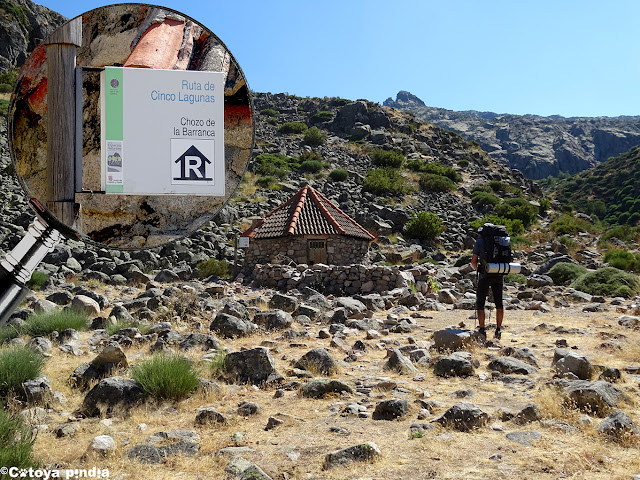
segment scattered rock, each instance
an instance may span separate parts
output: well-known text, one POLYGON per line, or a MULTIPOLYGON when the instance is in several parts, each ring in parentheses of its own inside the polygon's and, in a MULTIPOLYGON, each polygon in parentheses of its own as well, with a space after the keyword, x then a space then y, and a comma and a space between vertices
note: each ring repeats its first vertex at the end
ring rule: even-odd
POLYGON ((541 440, 542 436, 539 432, 533 431, 517 431, 506 434, 506 438, 516 443, 526 446, 531 446, 534 441, 541 440))
POLYGON ((258 347, 248 350, 229 353, 225 358, 224 372, 225 376, 232 381, 243 383, 249 382, 255 385, 277 381, 278 375, 275 369, 275 361, 267 349, 262 347, 258 347))
POLYGON ((508 357, 498 357, 489 363, 487 367, 491 370, 494 370, 504 374, 514 374, 529 375, 537 373, 537 369, 525 362, 516 358, 508 357))
POLYGON ((333 358, 327 350, 320 348, 315 348, 305 354, 296 362, 295 367, 301 369, 325 375, 332 375, 338 371, 338 364, 333 358))
POLYGON ((381 452, 375 443, 370 442, 335 451, 328 454, 325 459, 323 466, 323 470, 327 470, 339 466, 343 466, 355 462, 371 462, 382 456, 381 452))
POLYGON ((450 427, 461 432, 465 432, 483 427, 489 422, 490 416, 474 404, 465 402, 459 402, 431 422, 438 423, 445 427, 450 427))
POLYGON ((394 420, 400 418, 402 418, 408 414, 409 410, 409 405, 407 399, 390 399, 379 402, 376 406, 372 416, 372 420, 394 420))
POLYGON ((348 393, 352 393, 351 387, 339 380, 325 379, 314 379, 303 385, 301 389, 303 396, 314 398, 320 398, 324 395, 330 393, 336 393, 340 394, 344 392, 348 393))
POLYGON ((445 377, 453 376, 464 377, 474 375, 474 369, 470 359, 470 355, 465 353, 455 352, 453 354, 441 357, 436 360, 434 371, 435 375, 445 377))
POLYGON ((413 364, 410 359, 405 356, 397 349, 393 349, 388 361, 385 364, 383 368, 385 370, 392 370, 397 372, 401 374, 404 373, 409 374, 416 373, 418 370, 413 364))

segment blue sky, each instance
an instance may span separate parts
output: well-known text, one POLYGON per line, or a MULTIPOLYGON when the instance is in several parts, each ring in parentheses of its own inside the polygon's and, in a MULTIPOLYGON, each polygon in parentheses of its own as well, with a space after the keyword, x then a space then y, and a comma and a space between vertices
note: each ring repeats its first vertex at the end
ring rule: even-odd
MULTIPOLYGON (((608 2, 588 0, 454 0, 450 1, 416 0, 330 0, 311 2, 287 0, 222 2, 217 0, 166 0, 159 5, 177 10, 193 18, 214 32, 235 56, 254 92, 285 92, 301 96, 338 96, 351 99, 364 98, 381 103, 401 90, 409 90, 428 105, 455 110, 483 110, 501 113, 577 116, 640 115, 640 2, 633 0, 612 0, 608 2)), ((97 7, 114 3, 106 1, 35 0, 69 18, 97 7)))

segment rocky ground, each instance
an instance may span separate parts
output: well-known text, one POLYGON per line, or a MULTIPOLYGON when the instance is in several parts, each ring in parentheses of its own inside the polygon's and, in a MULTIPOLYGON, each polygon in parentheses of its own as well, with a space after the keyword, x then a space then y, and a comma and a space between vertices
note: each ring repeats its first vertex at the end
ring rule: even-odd
POLYGON ((502 338, 479 343, 471 332, 475 323, 468 306, 469 292, 456 301, 457 272, 441 270, 436 274, 447 288, 425 295, 423 303, 406 302, 414 293, 408 288, 356 297, 325 296, 306 288, 285 293, 228 282, 169 281, 165 272, 149 283, 121 287, 77 280, 33 294, 27 304, 36 311, 47 311, 68 303, 88 313, 93 328, 85 332, 66 331, 48 338, 23 337, 10 343, 28 343, 46 353, 45 377, 27 385, 31 401, 11 404, 38 429, 35 451, 49 468, 109 468, 110 478, 270 478, 274 479, 511 478, 550 478, 630 479, 640 473, 637 432, 640 385, 640 313, 630 300, 593 298, 561 287, 542 287, 534 290, 544 308, 533 310, 523 294, 531 288, 508 286, 509 306, 502 338), (163 402, 142 397, 129 369, 158 350, 176 351, 194 361, 202 377, 200 389, 182 402, 163 402), (131 327, 110 338, 101 327, 134 319, 152 326, 146 335, 131 327), (226 352, 226 366, 213 369, 218 351, 226 352))
MULTIPOLYGON (((329 109, 334 119, 320 126, 328 132, 326 143, 316 149, 332 167, 346 167, 352 174, 348 182, 330 183, 323 177, 292 174, 278 191, 255 188, 250 182, 243 185, 230 206, 209 225, 183 241, 144 251, 118 251, 66 240, 38 268, 50 276, 42 291, 34 293, 10 321, 17 325, 34 311, 51 311, 74 305, 90 316, 88 332, 65 331, 47 338, 21 337, 12 343, 28 343, 48 354, 44 378, 28 385, 29 397, 11 404, 37 427, 36 452, 50 468, 109 468, 112 478, 373 478, 629 478, 640 473, 636 432, 639 377, 638 300, 594 297, 554 283, 546 274, 557 262, 578 262, 592 269, 603 264, 592 235, 574 235, 572 250, 541 232, 532 246, 515 252, 527 283, 507 286, 507 327, 501 340, 479 345, 473 336, 474 275, 463 253, 474 237, 468 221, 484 214, 470 203, 470 188, 492 179, 505 181, 534 195, 537 187, 450 133, 365 101, 334 105, 331 99, 301 99, 284 95, 258 94, 256 112, 269 107, 278 111, 276 125, 258 116, 257 153, 281 153, 296 157, 308 148, 300 137, 276 132, 283 121, 309 121, 314 114, 329 109), (347 212, 381 234, 372 248, 372 264, 338 269, 300 266, 248 268, 234 283, 202 278, 195 265, 211 257, 232 261, 234 238, 252 216, 263 215, 286 199, 308 181, 347 212), (362 146, 400 147, 409 157, 438 159, 445 165, 460 168, 464 181, 456 194, 419 193, 399 199, 382 199, 363 192, 359 181, 372 165, 362 146), (156 351, 173 350, 193 359, 202 376, 201 388, 181 403, 161 402, 143 396, 130 368, 156 351), (403 240, 399 233, 412 210, 435 210, 448 227, 438 244, 403 240), (104 329, 130 322, 139 324, 110 337, 104 329), (352 135, 362 135, 362 143, 353 143, 352 135), (406 260, 431 259, 420 265, 406 260), (225 351, 224 368, 218 354, 225 351), (384 266, 384 259, 400 265, 384 266)), ((6 156, 6 134, 2 131, 0 246, 5 252, 18 242, 31 218, 6 156)), ((538 225, 543 232, 549 219, 540 217, 538 225)))

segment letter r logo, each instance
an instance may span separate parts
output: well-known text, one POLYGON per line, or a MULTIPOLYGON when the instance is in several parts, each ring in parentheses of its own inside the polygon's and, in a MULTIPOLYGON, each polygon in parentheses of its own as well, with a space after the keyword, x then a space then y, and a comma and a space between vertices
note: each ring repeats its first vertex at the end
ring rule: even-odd
POLYGON ((185 155, 185 173, 184 178, 195 179, 203 178, 204 176, 200 169, 202 166, 202 161, 200 157, 189 155, 185 155))

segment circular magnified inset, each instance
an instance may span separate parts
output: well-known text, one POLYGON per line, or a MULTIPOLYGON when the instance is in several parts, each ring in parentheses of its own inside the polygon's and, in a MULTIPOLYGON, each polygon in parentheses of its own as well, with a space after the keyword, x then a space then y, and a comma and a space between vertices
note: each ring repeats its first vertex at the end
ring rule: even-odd
POLYGON ((52 33, 30 56, 21 71, 12 98, 9 115, 9 140, 15 169, 32 204, 59 225, 63 233, 108 246, 123 248, 154 247, 182 237, 199 228, 222 209, 242 180, 254 145, 254 115, 250 93, 244 74, 231 53, 215 34, 188 16, 166 8, 143 4, 122 4, 98 8, 74 18, 52 33))

